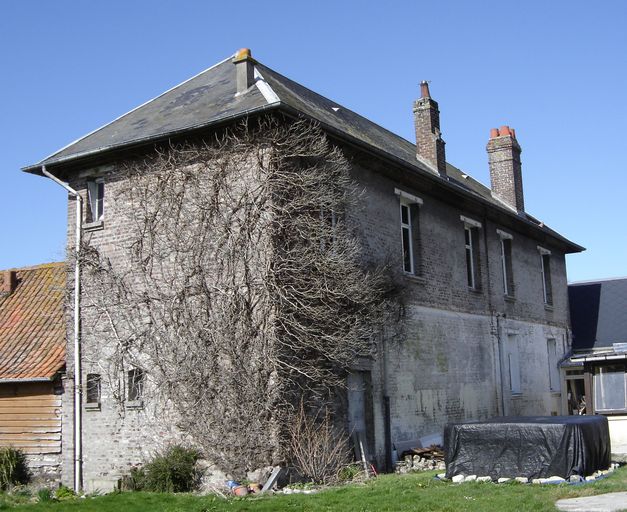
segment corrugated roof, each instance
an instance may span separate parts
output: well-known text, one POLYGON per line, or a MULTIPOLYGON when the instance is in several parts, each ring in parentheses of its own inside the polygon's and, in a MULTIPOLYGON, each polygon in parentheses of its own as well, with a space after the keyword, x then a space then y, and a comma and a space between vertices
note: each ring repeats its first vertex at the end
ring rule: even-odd
MULTIPOLYGON (((30 380, 51 379, 65 366, 66 344, 66 331, 63 306, 66 287, 66 263, 50 263, 28 268, 15 269, 17 279, 14 291, 9 294, 0 294, 0 380, 11 379, 30 380)), ((3 271, 0 275, 0 286, 4 278, 3 271)))
POLYGON ((201 129, 226 120, 241 118, 251 113, 277 108, 312 118, 337 134, 395 159, 417 172, 440 182, 442 186, 461 190, 558 239, 570 247, 568 253, 584 250, 526 213, 519 214, 492 196, 490 189, 453 166, 447 163, 448 178, 443 178, 416 157, 416 145, 362 116, 319 94, 259 63, 255 64, 256 84, 242 94, 236 94, 236 68, 228 58, 69 145, 36 164, 23 168, 29 172, 40 172, 41 165, 54 166, 115 150, 164 139, 192 130, 201 129))
POLYGON ((612 347, 615 343, 627 343, 627 278, 594 282, 576 283, 569 285, 569 297, 573 335, 573 350, 586 350, 603 347, 612 347))

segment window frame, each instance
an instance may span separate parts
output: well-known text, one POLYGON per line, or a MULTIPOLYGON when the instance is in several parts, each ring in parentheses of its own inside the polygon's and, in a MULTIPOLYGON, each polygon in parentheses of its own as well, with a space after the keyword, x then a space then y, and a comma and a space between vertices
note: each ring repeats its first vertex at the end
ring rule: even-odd
POLYGON ((540 255, 540 268, 543 294, 543 298, 545 306, 553 306, 552 280, 551 279, 551 251, 540 246, 536 246, 540 255))
POLYGON ((512 253, 513 235, 504 231, 497 229, 496 231, 500 240, 502 277, 502 281, 504 293, 504 296, 510 298, 514 298, 515 294, 515 288, 513 274, 513 258, 512 253))
POLYGON ((464 239, 466 271, 467 283, 468 289, 477 292, 481 290, 480 255, 478 242, 479 238, 479 231, 482 227, 482 223, 462 215, 461 214, 460 219, 463 223, 464 227, 464 239))
POLYGON ((592 400, 593 410, 595 414, 608 415, 619 414, 624 415, 627 411, 627 364, 624 362, 615 361, 610 364, 594 365, 591 369, 592 393, 592 400), (598 370, 600 375, 602 369, 613 367, 622 367, 623 375, 624 408, 604 409, 598 408, 597 403, 597 372, 598 370))
POLYGON ((419 232, 419 209, 423 204, 423 200, 415 195, 406 192, 399 189, 395 189, 395 193, 399 198, 399 220, 401 239, 401 256, 403 271, 407 276, 418 276, 422 275, 421 266, 419 232), (408 248, 405 247, 405 233, 407 237, 408 248), (404 209, 406 212, 406 222, 403 220, 404 216, 404 209), (409 269, 406 267, 409 262, 409 269))
POLYGON ((131 405, 138 405, 142 403, 144 396, 144 392, 146 376, 145 370, 135 367, 126 372, 126 382, 127 402, 131 405))
POLYGON ((94 373, 87 373, 85 379, 85 403, 86 407, 99 407, 101 402, 101 385, 102 379, 100 374, 94 373), (93 393, 95 388, 95 400, 93 393))
POLYGON ((104 219, 104 207, 105 185, 104 178, 100 177, 101 178, 91 179, 87 181, 87 194, 88 214, 89 212, 88 221, 90 223, 101 223, 104 219))

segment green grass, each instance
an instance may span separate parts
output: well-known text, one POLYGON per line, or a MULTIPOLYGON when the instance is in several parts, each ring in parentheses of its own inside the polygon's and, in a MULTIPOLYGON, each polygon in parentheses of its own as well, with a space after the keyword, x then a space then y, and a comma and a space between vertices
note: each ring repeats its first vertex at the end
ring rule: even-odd
POLYGON ((434 472, 400 476, 394 475, 385 475, 364 484, 349 485, 310 495, 282 495, 262 497, 235 498, 227 500, 209 496, 197 496, 186 494, 125 493, 53 503, 45 503, 24 505, 0 504, 0 510, 10 509, 19 512, 73 512, 223 512, 338 511, 356 512, 403 511, 482 511, 516 512, 525 511, 554 511, 554 501, 563 498, 585 496, 610 492, 627 491, 627 467, 618 470, 609 477, 594 483, 576 486, 562 485, 526 485, 515 483, 498 484, 482 483, 455 484, 434 480, 434 472))

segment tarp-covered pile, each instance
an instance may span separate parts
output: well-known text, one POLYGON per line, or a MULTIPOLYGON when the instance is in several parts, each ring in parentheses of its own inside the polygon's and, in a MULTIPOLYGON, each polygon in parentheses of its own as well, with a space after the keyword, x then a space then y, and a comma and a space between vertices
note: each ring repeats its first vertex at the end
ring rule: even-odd
POLYGON ((533 478, 547 478, 551 476, 559 476, 566 479, 573 475, 585 476, 609 467, 611 453, 608 422, 604 416, 541 416, 537 417, 505 417, 476 422, 452 424, 446 426, 444 439, 446 458, 446 477, 451 478, 456 475, 468 475, 489 476, 494 479, 522 477, 533 478))

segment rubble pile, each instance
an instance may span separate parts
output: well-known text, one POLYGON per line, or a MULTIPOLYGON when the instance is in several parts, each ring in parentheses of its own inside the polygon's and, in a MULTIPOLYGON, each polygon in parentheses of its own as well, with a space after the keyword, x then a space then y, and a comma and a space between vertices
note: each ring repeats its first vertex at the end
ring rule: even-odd
POLYGON ((441 470, 445 470, 444 453, 441 446, 436 445, 432 445, 426 448, 416 448, 403 452, 401 459, 396 465, 395 472, 401 474, 418 471, 441 470))

